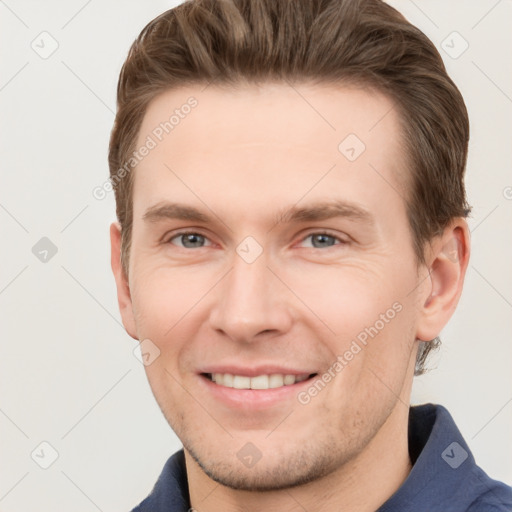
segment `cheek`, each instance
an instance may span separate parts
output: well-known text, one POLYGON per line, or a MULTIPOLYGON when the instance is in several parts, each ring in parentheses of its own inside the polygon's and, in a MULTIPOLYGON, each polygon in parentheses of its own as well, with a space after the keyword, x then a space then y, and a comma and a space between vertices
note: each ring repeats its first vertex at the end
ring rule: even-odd
POLYGON ((146 376, 161 407, 174 409, 174 404, 187 399, 179 383, 185 381, 193 369, 195 342, 200 326, 206 325, 208 312, 205 306, 208 294, 219 279, 218 273, 209 269, 176 268, 172 269, 164 266, 152 267, 140 268, 136 281, 133 283, 132 300, 138 332, 142 339, 148 339, 156 345, 159 355, 150 365, 145 366, 146 376))
POLYGON ((162 342, 172 338, 180 330, 182 321, 191 315, 196 314, 201 309, 197 307, 215 283, 216 279, 209 270, 199 272, 191 268, 184 268, 172 269, 161 267, 153 268, 139 269, 132 287, 132 302, 139 332, 146 337, 153 337, 162 342))
MULTIPOLYGON (((347 265, 337 268, 317 267, 314 272, 294 272, 294 291, 315 315, 306 314, 311 320, 310 329, 322 337, 328 349, 333 366, 338 360, 344 368, 339 372, 345 375, 342 379, 346 384, 349 380, 354 385, 362 379, 375 379, 368 371, 372 370, 386 376, 384 380, 399 380, 407 367, 414 341, 413 335, 416 313, 413 303, 413 297, 409 294, 414 282, 414 273, 404 265, 401 269, 390 265, 386 266, 370 265, 366 263, 364 268, 356 265, 347 265)), ((289 273, 288 279, 293 279, 289 273)))
POLYGON ((347 264, 336 266, 318 266, 287 273, 287 282, 294 282, 293 289, 295 294, 315 315, 316 320, 320 319, 331 335, 347 337, 354 337, 362 330, 380 320, 381 316, 388 313, 387 317, 395 317, 393 305, 403 299, 399 283, 389 278, 390 271, 378 266, 365 263, 365 267, 352 264, 347 264))

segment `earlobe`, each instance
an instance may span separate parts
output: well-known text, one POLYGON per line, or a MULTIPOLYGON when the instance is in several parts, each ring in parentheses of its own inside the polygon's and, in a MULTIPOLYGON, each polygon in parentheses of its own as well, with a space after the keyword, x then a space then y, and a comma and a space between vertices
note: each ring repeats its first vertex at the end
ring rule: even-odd
POLYGON ((457 218, 444 230, 442 235, 435 239, 431 246, 431 250, 429 254, 428 283, 422 288, 426 291, 424 299, 416 336, 420 341, 429 341, 437 337, 449 320, 456 308, 462 291, 465 274, 468 265, 470 248, 469 231, 466 220, 462 218, 457 218))
POLYGON ((137 340, 136 330, 133 311, 130 289, 127 278, 121 264, 121 225, 117 222, 113 222, 110 227, 111 253, 111 265, 116 284, 118 301, 119 308, 124 326, 128 334, 133 338, 137 340))

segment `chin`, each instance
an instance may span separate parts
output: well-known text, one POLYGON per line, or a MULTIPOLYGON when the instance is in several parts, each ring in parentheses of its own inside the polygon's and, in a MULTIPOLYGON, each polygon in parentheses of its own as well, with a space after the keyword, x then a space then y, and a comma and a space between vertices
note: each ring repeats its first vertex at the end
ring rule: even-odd
POLYGON ((288 445, 288 449, 281 453, 272 452, 271 457, 265 457, 264 452, 258 461, 251 467, 246 467, 238 459, 235 465, 232 461, 234 455, 231 450, 226 450, 224 457, 221 453, 208 455, 204 454, 199 455, 195 449, 184 444, 186 450, 206 475, 216 482, 231 489, 243 491, 262 492, 275 491, 300 486, 324 477, 346 462, 351 457, 338 457, 332 452, 332 445, 309 447, 303 444, 299 450, 288 445))

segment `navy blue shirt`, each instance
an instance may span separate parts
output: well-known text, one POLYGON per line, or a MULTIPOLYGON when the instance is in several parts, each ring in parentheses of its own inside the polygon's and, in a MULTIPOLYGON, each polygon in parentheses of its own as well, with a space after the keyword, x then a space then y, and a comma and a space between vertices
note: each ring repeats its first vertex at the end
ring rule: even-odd
MULTIPOLYGON (((512 512, 512 488, 504 484, 491 479, 485 472, 476 465, 474 458, 451 416, 445 408, 438 405, 427 404, 410 408, 409 423, 409 452, 413 468, 402 486, 375 512, 512 512)), ((183 449, 170 457, 150 495, 131 512, 188 512, 190 505, 184 454, 183 449)))

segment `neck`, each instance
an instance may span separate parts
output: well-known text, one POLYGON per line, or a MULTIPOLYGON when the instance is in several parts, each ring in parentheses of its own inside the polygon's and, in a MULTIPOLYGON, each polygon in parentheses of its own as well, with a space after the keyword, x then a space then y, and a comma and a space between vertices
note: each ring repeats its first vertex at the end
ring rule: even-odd
POLYGON ((350 510, 354 512, 372 512, 379 508, 401 485, 407 477, 412 467, 408 451, 408 420, 409 408, 402 401, 398 401, 389 417, 379 431, 361 453, 356 457, 325 477, 298 487, 268 492, 254 492, 235 490, 215 482, 206 475, 185 449, 185 453, 191 505, 195 509, 205 512, 229 512, 243 510, 247 512, 256 512, 261 510, 287 512, 308 510, 308 512, 333 512, 341 510, 350 510))

